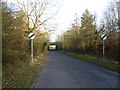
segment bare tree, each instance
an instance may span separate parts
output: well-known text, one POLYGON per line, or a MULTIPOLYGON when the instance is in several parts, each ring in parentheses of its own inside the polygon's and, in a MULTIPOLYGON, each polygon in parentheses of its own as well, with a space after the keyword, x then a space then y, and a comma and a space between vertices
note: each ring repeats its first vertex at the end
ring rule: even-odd
POLYGON ((106 51, 107 51, 106 55, 107 57, 111 56, 110 57, 115 59, 118 60, 118 56, 119 50, 118 51, 119 47, 119 36, 120 30, 119 32, 120 26, 120 0, 113 0, 109 5, 109 6, 110 7, 106 8, 103 20, 102 19, 102 23, 104 26, 103 31, 104 29, 103 33, 104 31, 107 35, 106 46, 106 51))
POLYGON ((112 3, 111 1, 111 3, 107 9, 104 14, 104 18, 103 18, 102 22, 105 26, 106 31, 115 31, 115 33, 118 29, 119 25, 119 17, 120 17, 119 13, 120 7, 120 3, 119 5, 120 0, 118 0, 118 2, 113 1, 112 3))
POLYGON ((25 22, 27 26, 27 30, 25 32, 29 33, 39 29, 42 28, 47 32, 54 31, 52 30, 47 31, 46 24, 45 23, 49 20, 53 18, 58 12, 58 9, 57 11, 53 11, 53 14, 47 18, 44 17, 45 14, 49 14, 47 13, 46 12, 48 8, 51 3, 46 0, 39 0, 41 1, 33 0, 35 1, 30 0, 32 1, 28 0, 27 2, 23 1, 21 2, 17 0, 18 1, 14 4, 16 5, 17 5, 17 6, 23 13, 26 17, 25 20, 25 22))

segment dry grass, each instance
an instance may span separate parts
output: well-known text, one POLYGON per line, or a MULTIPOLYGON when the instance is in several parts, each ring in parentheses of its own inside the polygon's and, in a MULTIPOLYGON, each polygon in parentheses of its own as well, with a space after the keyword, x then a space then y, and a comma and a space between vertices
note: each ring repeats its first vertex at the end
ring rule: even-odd
POLYGON ((16 58, 18 59, 16 63, 15 61, 15 64, 8 63, 6 66, 3 66, 3 75, 2 82, 3 80, 2 84, 3 83, 2 87, 5 88, 30 88, 34 82, 35 78, 37 77, 38 73, 40 70, 40 69, 43 65, 45 63, 46 55, 44 54, 45 55, 40 55, 40 57, 34 57, 34 62, 30 64, 30 60, 20 60, 20 58, 16 58))
POLYGON ((92 59, 88 57, 82 56, 75 53, 73 53, 62 51, 58 51, 60 52, 67 55, 74 57, 83 61, 84 61, 96 64, 97 65, 101 66, 114 71, 119 72, 120 72, 120 69, 118 64, 112 64, 105 62, 93 59, 92 59))

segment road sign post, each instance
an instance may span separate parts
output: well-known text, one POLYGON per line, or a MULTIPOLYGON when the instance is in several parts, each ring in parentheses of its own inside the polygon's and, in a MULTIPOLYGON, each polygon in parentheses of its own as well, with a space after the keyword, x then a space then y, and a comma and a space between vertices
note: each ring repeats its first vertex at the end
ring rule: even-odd
POLYGON ((104 39, 103 42, 103 59, 104 61, 105 50, 104 39))
POLYGON ((28 36, 31 40, 31 61, 33 64, 33 39, 35 38, 35 34, 34 33, 30 33, 28 36))
POLYGON ((105 58, 105 42, 104 42, 107 38, 106 34, 102 34, 101 37, 101 38, 103 41, 103 53, 102 51, 103 55, 103 61, 105 58))
POLYGON ((31 61, 33 64, 33 39, 31 39, 31 61))

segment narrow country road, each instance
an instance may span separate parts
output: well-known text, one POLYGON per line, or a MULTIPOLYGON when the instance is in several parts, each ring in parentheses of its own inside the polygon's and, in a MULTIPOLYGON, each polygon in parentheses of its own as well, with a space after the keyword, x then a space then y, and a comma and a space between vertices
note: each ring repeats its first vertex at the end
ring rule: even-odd
POLYGON ((48 60, 47 60, 45 65, 42 69, 39 76, 37 81, 35 85, 35 88, 118 88, 118 73, 108 70, 102 67, 100 67, 96 65, 86 62, 73 58, 69 56, 67 56, 58 52, 52 51, 50 51, 49 54, 48 60))

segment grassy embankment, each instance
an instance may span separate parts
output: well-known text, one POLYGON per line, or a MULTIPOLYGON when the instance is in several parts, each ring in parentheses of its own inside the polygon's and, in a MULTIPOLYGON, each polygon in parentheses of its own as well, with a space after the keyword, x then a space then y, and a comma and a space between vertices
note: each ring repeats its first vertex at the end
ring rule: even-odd
POLYGON ((120 68, 119 65, 115 64, 106 63, 101 61, 92 59, 85 56, 82 56, 75 53, 68 52, 62 51, 58 51, 61 53, 65 54, 69 56, 71 56, 75 58, 80 59, 80 60, 88 62, 93 63, 95 64, 106 68, 117 72, 120 72, 120 68))
POLYGON ((15 63, 10 64, 10 63, 4 66, 3 67, 3 73, 2 77, 3 75, 2 81, 3 85, 1 86, 4 88, 28 88, 32 87, 33 84, 38 74, 38 73, 45 62, 45 61, 47 54, 42 55, 44 54, 42 54, 38 59, 38 57, 34 57, 34 63, 30 64, 30 55, 26 54, 27 53, 21 54, 22 53, 15 51, 17 52, 13 51, 8 51, 6 52, 7 51, 3 52, 3 59, 9 59, 7 60, 13 59, 17 60, 13 62, 15 63), (4 58, 4 55, 8 57, 4 58), (27 56, 28 58, 25 57, 27 56))

